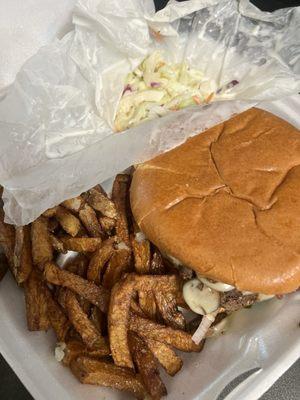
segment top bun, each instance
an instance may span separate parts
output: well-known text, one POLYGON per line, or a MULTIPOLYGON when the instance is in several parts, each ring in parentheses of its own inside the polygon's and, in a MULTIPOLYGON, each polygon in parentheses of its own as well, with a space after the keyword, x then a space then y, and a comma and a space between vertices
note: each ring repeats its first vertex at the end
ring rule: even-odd
POLYGON ((174 257, 182 263, 209 278, 233 285, 240 290, 270 294, 282 294, 296 290, 300 285, 300 135, 297 129, 285 121, 268 112, 253 108, 190 139, 182 145, 143 164, 139 165, 134 174, 131 187, 131 205, 133 214, 139 226, 148 238, 164 253, 174 257))

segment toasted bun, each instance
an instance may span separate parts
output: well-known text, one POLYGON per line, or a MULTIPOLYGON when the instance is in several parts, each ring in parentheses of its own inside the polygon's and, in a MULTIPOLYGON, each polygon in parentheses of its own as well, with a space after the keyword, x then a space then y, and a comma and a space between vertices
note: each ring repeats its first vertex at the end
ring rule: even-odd
POLYGON ((234 285, 240 290, 244 290, 269 294, 282 294, 296 290, 300 285, 300 135, 298 130, 283 120, 265 111, 253 108, 190 139, 182 145, 139 166, 134 173, 131 188, 131 205, 134 217, 143 232, 161 251, 174 257, 187 266, 212 279, 234 285))

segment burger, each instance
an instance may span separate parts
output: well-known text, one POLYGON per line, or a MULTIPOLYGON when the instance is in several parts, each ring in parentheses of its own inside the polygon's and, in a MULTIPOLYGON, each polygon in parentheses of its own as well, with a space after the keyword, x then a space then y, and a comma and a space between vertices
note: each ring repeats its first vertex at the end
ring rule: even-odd
POLYGON ((200 324, 193 337, 194 341, 200 342, 219 315, 228 314, 241 308, 250 306, 256 302, 295 291, 300 285, 300 137, 299 130, 271 113, 256 108, 252 108, 188 140, 180 146, 138 166, 133 175, 130 194, 132 213, 142 233, 179 269, 187 271, 183 291, 185 301, 192 311, 203 316, 200 324))

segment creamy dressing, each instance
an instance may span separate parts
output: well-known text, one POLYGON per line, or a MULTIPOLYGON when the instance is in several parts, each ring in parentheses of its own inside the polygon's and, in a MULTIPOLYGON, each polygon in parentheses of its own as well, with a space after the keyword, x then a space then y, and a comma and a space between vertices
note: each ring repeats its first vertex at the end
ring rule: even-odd
POLYGON ((205 285, 217 291, 222 292, 226 292, 234 289, 234 286, 225 283, 214 281, 212 281, 204 277, 197 273, 197 276, 200 281, 205 285))
POLYGON ((198 279, 194 279, 185 283, 183 287, 183 295, 184 299, 192 311, 198 314, 204 315, 209 314, 217 310, 219 306, 220 302, 220 298, 219 293, 215 290, 207 286, 202 284, 198 279))

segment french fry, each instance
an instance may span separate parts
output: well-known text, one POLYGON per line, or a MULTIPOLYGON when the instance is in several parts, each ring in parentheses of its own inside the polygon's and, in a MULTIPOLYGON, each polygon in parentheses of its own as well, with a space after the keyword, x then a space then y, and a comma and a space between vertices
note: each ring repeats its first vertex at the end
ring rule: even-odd
POLYGON ((64 201, 60 204, 69 210, 77 214, 84 205, 84 199, 80 196, 78 196, 64 201))
POLYGON ((203 341, 197 346, 192 340, 191 335, 186 332, 168 327, 140 317, 136 315, 132 314, 130 320, 129 329, 135 332, 143 338, 147 339, 151 339, 159 341, 169 345, 179 350, 186 352, 197 352, 201 351, 203 346, 203 341))
POLYGON ((104 343, 103 347, 99 347, 95 349, 87 346, 81 341, 74 339, 70 339, 65 343, 64 352, 64 356, 62 360, 63 364, 69 366, 72 361, 76 359, 80 356, 87 356, 93 358, 100 358, 104 357, 109 356, 110 352, 108 343, 104 343))
POLYGON ((47 289, 48 289, 39 276, 38 272, 33 269, 28 279, 24 284, 26 309, 27 322, 28 330, 33 331, 47 331, 50 326, 50 321, 48 316, 47 307, 47 289))
POLYGON ((104 331, 106 327, 105 325, 106 323, 104 314, 95 306, 92 306, 92 308, 90 314, 90 319, 93 323, 99 332, 103 334, 103 330, 104 331))
POLYGON ((128 246, 130 246, 128 227, 127 212, 128 194, 130 182, 130 176, 125 174, 118 174, 115 179, 113 184, 112 193, 112 199, 115 204, 117 211, 116 233, 120 241, 124 242, 128 246))
POLYGON ((105 288, 110 289, 114 286, 115 283, 119 281, 122 275, 130 269, 130 254, 127 249, 121 249, 114 252, 108 263, 108 265, 103 277, 102 283, 105 288))
POLYGON ((170 376, 174 376, 182 367, 183 363, 181 358, 176 354, 172 348, 164 343, 156 341, 151 339, 145 338, 145 341, 148 347, 161 365, 170 376))
POLYGON ((69 319, 76 330, 80 335, 84 343, 89 347, 103 347, 104 339, 85 313, 80 306, 75 293, 67 289, 66 300, 66 310, 68 314, 69 319))
POLYGON ((51 325, 56 334, 58 341, 62 342, 64 341, 69 330, 71 326, 70 322, 64 312, 60 306, 52 296, 51 290, 46 290, 47 313, 51 325))
POLYGON ((146 318, 147 317, 139 305, 136 301, 137 300, 133 299, 131 301, 130 308, 132 312, 144 318, 146 318))
POLYGON ((45 266, 44 273, 45 279, 50 283, 70 289, 84 298, 93 304, 100 308, 101 311, 106 312, 108 308, 109 296, 109 292, 104 288, 86 280, 77 275, 76 275, 64 270, 62 270, 53 263, 47 263, 45 266))
POLYGON ((177 309, 176 298, 172 293, 164 293, 160 291, 155 291, 155 298, 158 309, 163 320, 167 325, 175 329, 179 329, 184 330, 185 328, 185 320, 183 314, 177 309))
POLYGON ((49 233, 49 239, 54 250, 60 253, 64 253, 63 254, 67 253, 67 251, 64 246, 64 244, 58 237, 54 235, 49 233))
POLYGON ((69 250, 77 252, 94 252, 100 246, 102 242, 101 238, 76 238, 64 237, 60 237, 60 239, 63 243, 66 250, 69 250))
POLYGON ((149 318, 150 319, 155 320, 156 318, 157 307, 153 291, 139 291, 138 293, 139 305, 145 316, 149 318))
POLYGON ((116 219, 117 215, 117 213, 115 205, 106 195, 94 188, 88 191, 85 197, 86 200, 91 207, 97 211, 101 212, 102 215, 113 219, 116 219))
POLYGON ((56 210, 56 214, 55 214, 58 221, 62 227, 67 233, 73 237, 75 237, 79 232, 81 228, 81 224, 78 218, 69 212, 68 210, 61 206, 58 206, 56 210))
POLYGON ((114 285, 111 294, 108 317, 108 324, 110 345, 113 359, 116 365, 133 369, 134 367, 132 360, 128 343, 127 331, 128 329, 130 313, 130 306, 134 290, 134 276, 129 274, 126 278, 121 280, 114 285))
POLYGON ((157 362, 152 353, 149 349, 146 343, 137 335, 130 331, 129 336, 129 343, 132 354, 133 359, 139 373, 146 389, 150 395, 153 400, 159 400, 163 396, 167 395, 167 390, 160 377, 159 372, 158 366, 157 362))
POLYGON ((150 242, 146 239, 141 241, 137 240, 135 236, 131 236, 131 244, 133 252, 134 262, 134 266, 137 273, 142 274, 149 274, 150 272, 150 263, 151 259, 150 242))
POLYGON ((101 226, 97 218, 96 212, 94 210, 89 204, 84 204, 80 210, 79 213, 79 217, 82 223, 91 237, 101 237, 102 235, 102 231, 101 226))
POLYGON ((13 272, 16 280, 18 284, 21 284, 27 280, 31 272, 32 268, 31 238, 30 237, 31 233, 29 225, 22 227, 17 227, 16 230, 15 240, 14 257, 14 265, 13 272))
POLYGON ((102 361, 83 356, 81 356, 71 362, 70 366, 73 373, 79 380, 81 383, 97 385, 114 388, 123 391, 129 392, 139 400, 145 399, 147 393, 141 381, 140 377, 128 369, 119 367, 106 361, 102 361))
POLYGON ((0 253, 0 283, 4 276, 5 276, 8 269, 9 268, 7 259, 4 253, 0 253))
POLYGON ((47 223, 47 219, 41 215, 39 218, 34 221, 31 225, 31 231, 32 253, 33 263, 42 269, 44 264, 49 261, 53 260, 53 251, 49 236, 48 228, 47 223))
POLYGON ((75 257, 69 258, 65 264, 64 265, 64 269, 68 271, 78 275, 83 278, 86 278, 88 265, 89 263, 89 259, 83 254, 77 254, 75 257))
POLYGON ((99 218, 99 222, 102 229, 106 234, 110 235, 115 227, 116 223, 116 219, 115 219, 108 217, 107 217, 104 216, 99 218))
POLYGON ((150 268, 150 272, 151 274, 162 275, 166 273, 166 269, 164 264, 163 259, 160 253, 157 250, 153 252, 150 268))
POLYGON ((58 206, 57 206, 50 208, 45 211, 42 215, 47 218, 50 218, 55 217, 58 206))
POLYGON ((0 247, 2 247, 5 255, 7 259, 10 269, 13 270, 14 262, 14 258, 15 236, 15 229, 12 225, 4 223, 4 213, 3 208, 0 208, 0 247))
POLYGON ((49 232, 54 233, 55 233, 55 232, 59 226, 59 224, 56 218, 49 218, 48 221, 48 228, 49 232))
POLYGON ((94 253, 90 261, 87 273, 87 279, 98 284, 100 283, 100 276, 103 269, 105 265, 109 260, 113 254, 115 250, 114 247, 115 238, 110 238, 103 242, 102 246, 97 249, 94 253))

